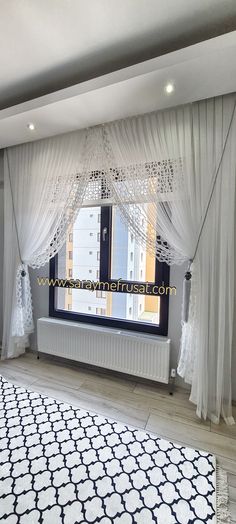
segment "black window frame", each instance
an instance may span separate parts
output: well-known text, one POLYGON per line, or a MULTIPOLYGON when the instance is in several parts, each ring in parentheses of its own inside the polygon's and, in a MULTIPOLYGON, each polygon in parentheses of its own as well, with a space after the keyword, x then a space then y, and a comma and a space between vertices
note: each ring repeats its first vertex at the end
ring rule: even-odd
MULTIPOLYGON (((136 321, 96 315, 63 310, 56 307, 57 299, 56 295, 59 284, 49 287, 49 316, 67 320, 81 322, 125 330, 130 330, 136 332, 154 334, 162 336, 167 336, 168 332, 168 321, 169 299, 168 293, 160 296, 160 319, 159 324, 146 323, 141 321, 136 321)), ((108 282, 108 284, 117 283, 119 280, 111 278, 112 221, 112 205, 107 206, 101 206, 100 225, 100 282, 108 282), (105 230, 107 235, 102 235, 105 230)), ((155 286, 169 286, 169 266, 163 262, 159 262, 156 258, 155 275, 155 282, 149 284, 150 291, 155 286)), ((59 277, 57 276, 58 260, 58 254, 50 260, 49 273, 49 278, 54 280, 59 277)), ((146 282, 122 280, 122 284, 131 284, 145 285, 146 282)), ((114 292, 128 293, 117 288, 114 292)), ((70 287, 69 283, 62 287, 65 289, 70 287)), ((147 296, 151 296, 150 292, 147 296)))

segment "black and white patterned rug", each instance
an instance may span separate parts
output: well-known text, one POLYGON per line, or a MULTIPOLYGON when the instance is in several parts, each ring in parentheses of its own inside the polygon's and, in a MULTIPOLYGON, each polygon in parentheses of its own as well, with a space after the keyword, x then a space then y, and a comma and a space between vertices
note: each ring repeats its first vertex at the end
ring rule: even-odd
POLYGON ((1 377, 0 418, 0 522, 7 524, 65 524, 86 523, 119 524, 191 524, 211 524, 222 521, 216 518, 216 478, 215 459, 213 455, 171 443, 141 430, 131 428, 98 415, 89 413, 44 396, 13 385, 1 377))

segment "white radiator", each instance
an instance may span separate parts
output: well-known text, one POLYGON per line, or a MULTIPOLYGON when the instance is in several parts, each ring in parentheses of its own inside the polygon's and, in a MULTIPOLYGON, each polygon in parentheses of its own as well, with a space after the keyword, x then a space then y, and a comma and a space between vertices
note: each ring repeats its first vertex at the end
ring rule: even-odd
POLYGON ((145 378, 164 383, 168 383, 169 377, 170 340, 164 337, 117 330, 103 327, 50 318, 40 318, 37 325, 38 339, 38 350, 45 353, 121 372, 145 378))

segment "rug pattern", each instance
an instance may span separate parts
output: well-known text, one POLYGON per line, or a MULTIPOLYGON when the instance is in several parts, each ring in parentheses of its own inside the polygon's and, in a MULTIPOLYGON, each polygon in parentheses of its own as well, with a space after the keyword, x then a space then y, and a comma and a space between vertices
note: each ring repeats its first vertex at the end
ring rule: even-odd
POLYGON ((10 384, 1 377, 0 418, 0 522, 7 524, 74 524, 78 523, 127 524, 215 524, 215 458, 210 454, 174 444, 143 431, 131 428, 98 415, 92 414, 41 395, 10 384))

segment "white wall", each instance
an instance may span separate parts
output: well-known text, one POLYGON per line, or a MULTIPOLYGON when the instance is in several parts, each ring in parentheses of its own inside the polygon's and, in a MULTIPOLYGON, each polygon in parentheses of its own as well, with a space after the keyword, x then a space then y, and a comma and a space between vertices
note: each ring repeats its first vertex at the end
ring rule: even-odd
POLYGON ((235 300, 234 319, 234 325, 233 344, 233 349, 232 368, 232 396, 235 401, 236 401, 236 292, 235 295, 235 300))
POLYGON ((233 346, 232 367, 232 395, 234 400, 236 401, 236 208, 235 210, 235 260, 235 282, 234 289, 235 287, 234 300, 234 319, 233 326, 234 324, 233 337, 233 346))
POLYGON ((1 343, 2 338, 3 318, 3 306, 2 302, 3 294, 3 255, 4 235, 4 223, 3 219, 4 213, 4 201, 3 178, 3 153, 4 152, 0 151, 0 345, 1 343))

